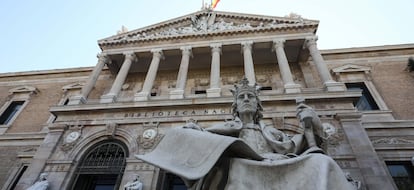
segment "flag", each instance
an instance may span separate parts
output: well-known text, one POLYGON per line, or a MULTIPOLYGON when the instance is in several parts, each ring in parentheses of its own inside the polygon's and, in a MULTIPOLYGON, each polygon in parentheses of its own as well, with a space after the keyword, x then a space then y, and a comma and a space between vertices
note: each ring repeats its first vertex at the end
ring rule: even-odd
POLYGON ((211 5, 213 9, 216 7, 220 0, 212 0, 212 1, 211 5))

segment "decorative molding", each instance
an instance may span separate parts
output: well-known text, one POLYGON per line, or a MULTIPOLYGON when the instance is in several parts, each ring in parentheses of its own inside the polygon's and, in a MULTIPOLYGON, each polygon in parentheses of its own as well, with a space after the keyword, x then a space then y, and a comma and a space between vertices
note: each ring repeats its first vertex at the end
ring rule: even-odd
POLYGON ((386 138, 381 138, 373 140, 372 141, 373 144, 390 144, 388 145, 397 144, 414 144, 414 140, 410 140, 402 138, 394 137, 384 137, 386 138))
POLYGON ((45 168, 45 172, 68 172, 70 170, 71 164, 66 164, 67 163, 63 164, 47 164, 45 168))
POLYGON ((142 133, 138 138, 137 140, 139 145, 142 146, 143 149, 151 149, 158 144, 164 135, 160 134, 158 129, 159 125, 159 122, 149 122, 147 123, 143 123, 143 125, 144 129, 142 133))
POLYGON ((145 163, 137 163, 135 164, 128 164, 126 168, 126 171, 152 171, 156 168, 155 167, 149 164, 145 163))
POLYGON ((106 124, 106 135, 112 137, 114 137, 116 132, 116 130, 118 126, 118 124, 116 123, 111 122, 111 123, 106 124))
POLYGON ((77 143, 82 137, 82 130, 84 126, 84 124, 83 123, 79 123, 79 120, 77 123, 69 126, 69 128, 66 132, 66 134, 63 139, 63 143, 61 144, 60 149, 65 152, 72 150, 77 143))

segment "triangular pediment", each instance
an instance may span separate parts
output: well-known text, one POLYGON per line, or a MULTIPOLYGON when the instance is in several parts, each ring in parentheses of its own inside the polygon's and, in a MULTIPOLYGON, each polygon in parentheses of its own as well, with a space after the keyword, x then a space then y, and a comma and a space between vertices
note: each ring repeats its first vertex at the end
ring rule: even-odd
POLYGON ((127 32, 124 30, 119 34, 98 41, 99 45, 103 46, 125 44, 146 41, 144 42, 161 40, 178 39, 193 37, 202 37, 214 35, 234 35, 240 33, 253 33, 274 31, 281 30, 301 30, 315 33, 319 22, 314 20, 308 20, 294 14, 286 17, 279 17, 258 15, 222 12, 207 10, 203 10, 197 12, 163 22, 127 32))
POLYGON ((332 69, 333 72, 336 73, 354 72, 368 72, 372 69, 370 67, 357 65, 349 64, 348 64, 338 67, 332 69))
POLYGON ((10 95, 11 94, 16 93, 36 93, 37 91, 38 90, 34 87, 30 86, 18 86, 20 87, 13 88, 9 90, 10 95))
POLYGON ((84 83, 82 82, 75 82, 77 83, 72 83, 64 86, 63 85, 62 90, 66 90, 65 91, 67 90, 76 89, 81 89, 84 85, 84 83))

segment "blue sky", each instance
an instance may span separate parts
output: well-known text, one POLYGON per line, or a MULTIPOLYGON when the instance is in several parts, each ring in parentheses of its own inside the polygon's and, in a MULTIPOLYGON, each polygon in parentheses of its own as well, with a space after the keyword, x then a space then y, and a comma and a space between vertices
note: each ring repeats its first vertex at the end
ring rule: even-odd
MULTIPOLYGON (((0 73, 93 66, 97 63, 96 55, 100 50, 97 44, 97 40, 114 35, 123 25, 130 30, 136 29, 197 11, 201 8, 202 0, 99 0, 73 0, 69 1, 57 0, 0 0, 0 41, 2 45, 0 51, 0 73)), ((350 0, 344 1, 322 0, 282 0, 221 0, 215 10, 221 11, 236 12, 277 16, 285 16, 292 12, 299 14, 306 18, 321 21, 317 33, 319 37, 318 44, 319 49, 329 49, 385 45, 414 43, 414 26, 413 22, 414 14, 410 13, 414 7, 414 0, 350 0)))

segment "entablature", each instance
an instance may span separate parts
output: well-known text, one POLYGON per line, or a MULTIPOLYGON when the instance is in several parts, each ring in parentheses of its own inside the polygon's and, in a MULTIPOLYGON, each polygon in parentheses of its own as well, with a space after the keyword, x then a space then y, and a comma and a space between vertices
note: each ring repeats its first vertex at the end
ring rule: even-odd
MULTIPOLYGON (((49 111, 55 115, 83 111, 81 112, 94 111, 123 110, 132 109, 136 109, 140 108, 145 109, 160 109, 167 108, 192 107, 209 106, 228 105, 227 108, 233 101, 234 97, 230 96, 226 97, 204 98, 180 99, 180 101, 176 101, 168 99, 162 100, 157 100, 141 102, 127 102, 105 103, 71 105, 57 106, 52 106, 49 111)), ((259 96, 264 105, 265 104, 276 102, 290 102, 294 105, 297 98, 301 97, 311 102, 341 101, 344 100, 348 101, 352 104, 353 100, 358 98, 361 96, 361 92, 355 91, 347 91, 343 92, 316 93, 296 94, 265 95, 259 96)))

